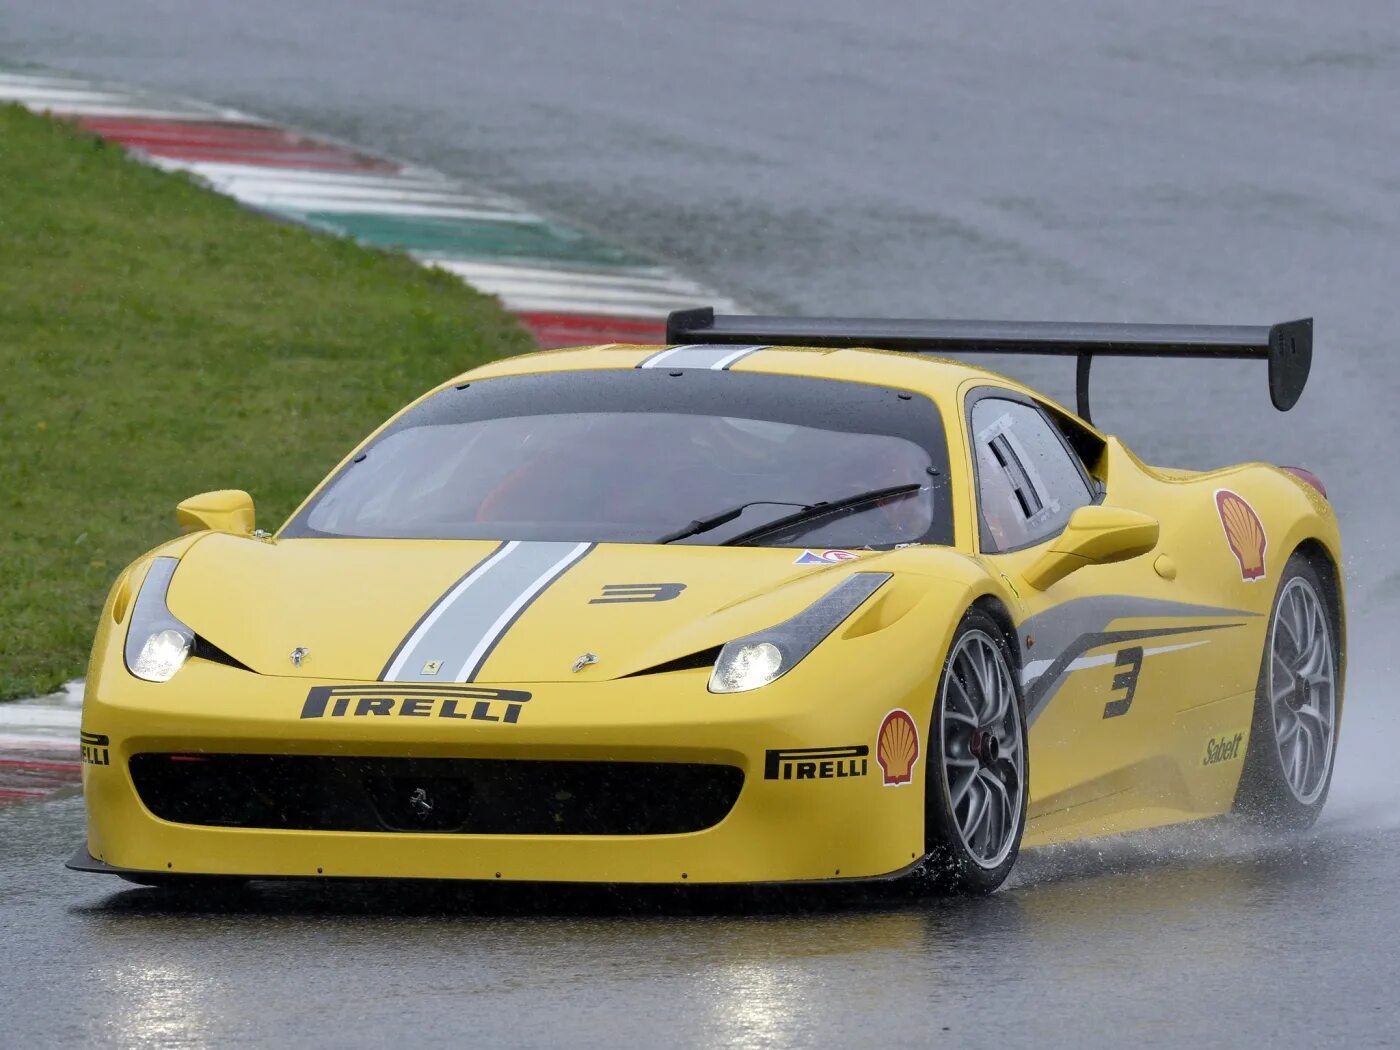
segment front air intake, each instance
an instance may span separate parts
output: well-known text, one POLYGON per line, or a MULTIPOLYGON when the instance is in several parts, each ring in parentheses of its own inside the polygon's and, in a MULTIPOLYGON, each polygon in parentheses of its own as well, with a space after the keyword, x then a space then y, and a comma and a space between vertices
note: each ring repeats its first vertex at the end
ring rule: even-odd
POLYGON ((736 802, 745 777, 738 767, 695 763, 457 759, 360 758, 331 756, 149 753, 132 756, 129 768, 141 801, 160 819, 181 824, 254 829, 500 835, 658 835, 700 831, 720 823, 736 802))

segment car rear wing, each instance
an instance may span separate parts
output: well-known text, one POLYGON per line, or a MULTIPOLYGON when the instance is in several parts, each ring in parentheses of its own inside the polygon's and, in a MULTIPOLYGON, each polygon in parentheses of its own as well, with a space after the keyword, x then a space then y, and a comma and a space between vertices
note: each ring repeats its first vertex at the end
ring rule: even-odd
POLYGON ((1185 358, 1225 358, 1267 360, 1271 401, 1280 412, 1290 410, 1300 398, 1309 376, 1312 354, 1312 318, 1264 326, 1136 324, 1060 322, 1009 322, 717 315, 710 307, 671 312, 667 322, 667 341, 671 344, 729 343, 824 347, 866 347, 893 351, 1057 355, 1077 357, 1076 393, 1078 415, 1091 422, 1088 383, 1094 356, 1185 358))

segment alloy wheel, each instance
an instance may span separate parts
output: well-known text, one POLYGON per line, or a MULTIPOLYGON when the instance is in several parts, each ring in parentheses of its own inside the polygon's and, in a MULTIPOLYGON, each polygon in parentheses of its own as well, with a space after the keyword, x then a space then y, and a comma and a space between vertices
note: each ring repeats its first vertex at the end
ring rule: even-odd
POLYGON ((1278 600, 1270 632, 1269 694, 1278 753, 1285 780, 1298 802, 1310 804, 1320 796, 1326 784, 1332 759, 1336 717, 1336 675, 1331 625, 1326 608, 1311 582, 1299 575, 1288 580, 1278 600))
POLYGON ((1025 751, 1015 685, 998 641, 978 629, 961 635, 950 657, 944 678, 940 724, 945 791, 961 840, 970 858, 983 868, 994 869, 1004 861, 1017 840, 1024 789, 1025 751))

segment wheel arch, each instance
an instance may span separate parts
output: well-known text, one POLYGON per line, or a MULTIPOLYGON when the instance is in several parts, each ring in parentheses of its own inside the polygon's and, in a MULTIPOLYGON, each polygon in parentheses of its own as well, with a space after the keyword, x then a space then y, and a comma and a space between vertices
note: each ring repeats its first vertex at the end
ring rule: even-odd
POLYGON ((981 594, 971 604, 968 611, 979 610, 988 615, 999 628, 1011 659, 1013 675, 1019 687, 1020 677, 1022 669, 1022 655, 1019 637, 1014 621, 1008 608, 998 597, 992 594, 981 594))

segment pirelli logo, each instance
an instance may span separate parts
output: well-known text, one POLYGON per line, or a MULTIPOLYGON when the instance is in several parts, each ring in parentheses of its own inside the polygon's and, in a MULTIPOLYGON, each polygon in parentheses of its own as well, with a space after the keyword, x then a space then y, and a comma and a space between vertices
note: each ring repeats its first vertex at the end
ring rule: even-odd
POLYGON ((101 766, 110 765, 110 741, 107 735, 92 733, 85 731, 80 731, 80 748, 81 762, 88 765, 101 766))
POLYGON ((840 747, 774 750, 766 750, 764 779, 769 780, 809 780, 860 777, 867 775, 869 748, 865 744, 840 747))
POLYGON ((527 691, 495 689, 470 685, 386 683, 355 686, 318 686, 310 688, 300 715, 300 719, 386 717, 435 718, 509 724, 517 723, 524 705, 533 695, 527 691))

